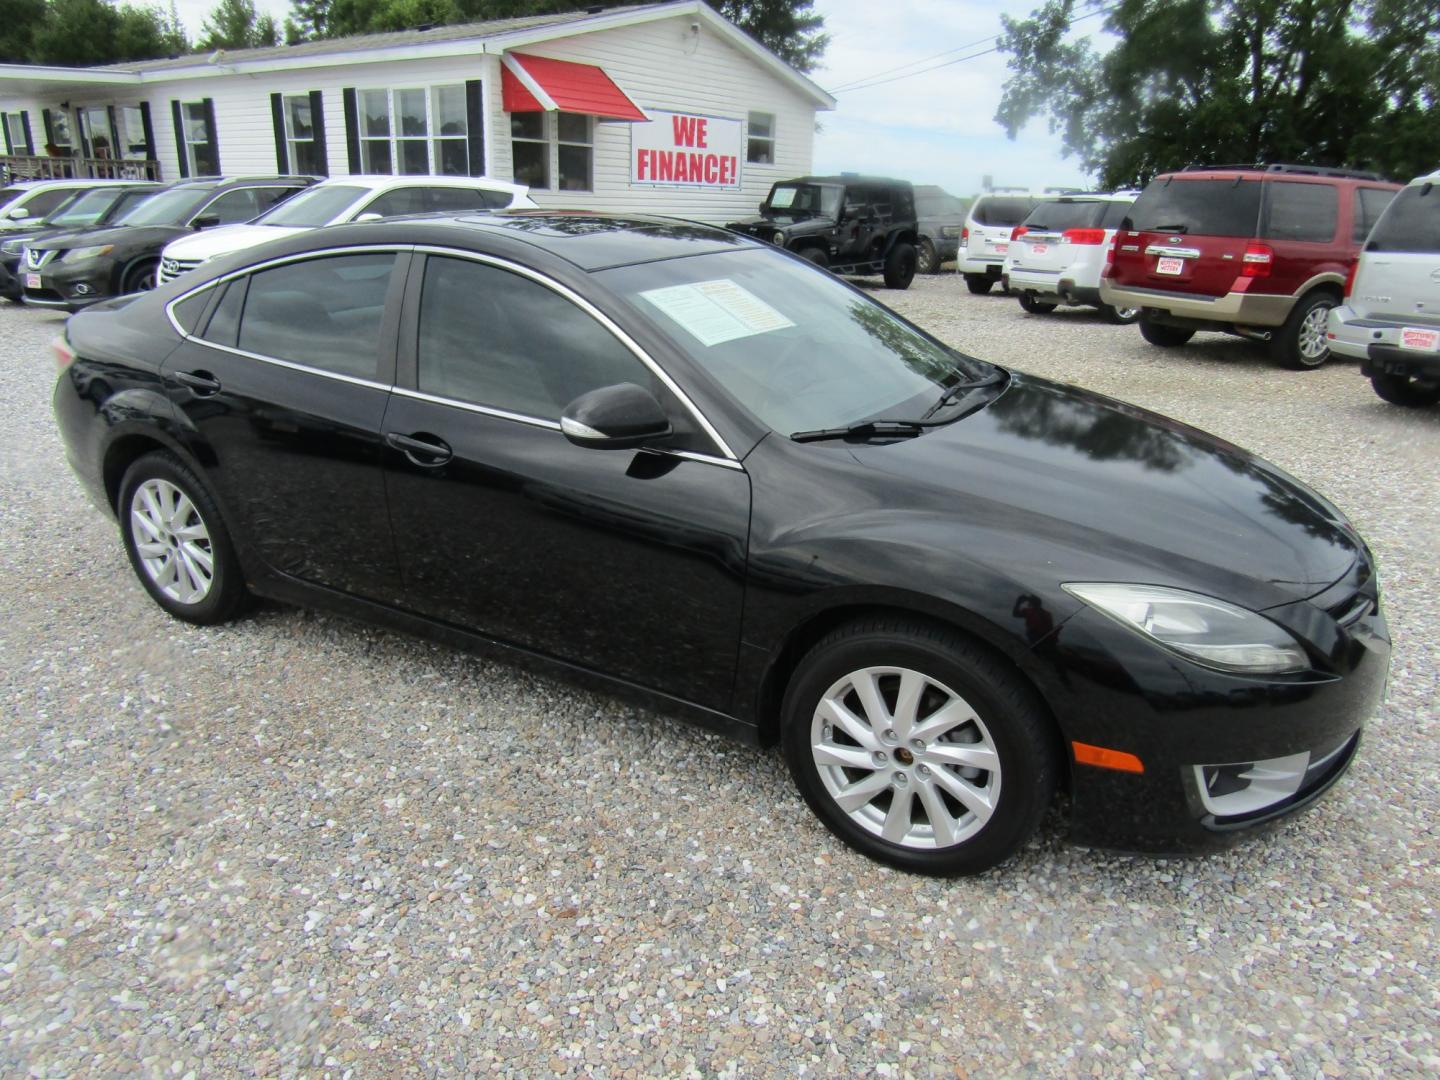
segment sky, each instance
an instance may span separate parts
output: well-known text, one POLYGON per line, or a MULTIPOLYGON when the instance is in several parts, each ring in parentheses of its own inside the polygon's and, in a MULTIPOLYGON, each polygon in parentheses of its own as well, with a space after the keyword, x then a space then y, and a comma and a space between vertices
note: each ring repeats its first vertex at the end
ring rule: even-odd
MULTIPOLYGON (((1012 142, 994 120, 1006 74, 1006 56, 991 53, 912 77, 836 94, 838 109, 820 114, 813 161, 817 173, 851 171, 891 175, 924 184, 937 184, 962 197, 976 193, 987 175, 999 186, 1086 186, 1089 180, 1074 160, 1061 156, 1059 136, 1050 134, 1043 120, 1034 121, 1012 142)), ((810 76, 827 91, 877 73, 905 74, 904 64, 925 67, 989 49, 1001 30, 1001 14, 1024 18, 1042 0, 815 0, 831 39, 823 64, 810 76)), ((217 0, 177 0, 178 12, 193 40, 217 0)), ((258 11, 271 13, 281 26, 290 9, 289 0, 255 0, 258 11)), ((1091 19, 1087 28, 1098 29, 1099 19, 1091 19)))

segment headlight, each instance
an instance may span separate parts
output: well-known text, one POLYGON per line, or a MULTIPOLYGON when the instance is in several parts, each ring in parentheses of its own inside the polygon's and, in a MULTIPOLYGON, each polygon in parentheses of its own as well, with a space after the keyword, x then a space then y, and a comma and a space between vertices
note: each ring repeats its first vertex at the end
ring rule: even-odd
POLYGON ((1305 652, 1282 627, 1255 612, 1206 596, 1159 586, 1111 583, 1069 583, 1062 588, 1098 610, 1194 662, 1223 671, 1250 673, 1281 673, 1301 671, 1310 667, 1305 652))
POLYGON ((23 253, 24 241, 18 240, 9 240, 0 245, 0 254, 9 255, 20 255, 23 253))
POLYGON ((69 249, 64 253, 64 260, 68 262, 74 262, 97 258, 108 254, 114 250, 114 245, 100 245, 69 249))

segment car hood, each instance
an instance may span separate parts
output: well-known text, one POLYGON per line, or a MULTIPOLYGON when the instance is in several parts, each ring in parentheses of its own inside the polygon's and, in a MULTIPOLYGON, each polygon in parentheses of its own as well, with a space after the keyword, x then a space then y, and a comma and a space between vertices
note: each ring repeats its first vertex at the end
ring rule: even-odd
POLYGON ((972 542, 986 532, 1031 552, 1032 571, 1055 573, 1055 584, 1067 581, 1130 581, 1191 589, 1260 609, 1307 598, 1339 579, 1357 558, 1363 543, 1336 507, 1273 465, 1225 441, 1165 417, 1093 393, 1017 373, 1006 390, 986 407, 963 419, 902 442, 857 447, 852 452, 863 465, 944 489, 972 542))
POLYGON ((164 257, 186 260, 206 261, 267 242, 307 232, 309 228, 242 224, 236 224, 207 230, 183 236, 166 246, 164 257))
POLYGON ((800 213, 796 214, 780 214, 750 217, 730 224, 729 228, 747 231, 757 228, 787 228, 799 225, 830 225, 830 220, 812 214, 800 213))
POLYGON ((162 245, 175 237, 186 234, 189 230, 183 226, 152 225, 148 226, 117 226, 99 229, 74 232, 47 238, 30 246, 42 250, 67 250, 71 248, 109 244, 137 248, 162 245))

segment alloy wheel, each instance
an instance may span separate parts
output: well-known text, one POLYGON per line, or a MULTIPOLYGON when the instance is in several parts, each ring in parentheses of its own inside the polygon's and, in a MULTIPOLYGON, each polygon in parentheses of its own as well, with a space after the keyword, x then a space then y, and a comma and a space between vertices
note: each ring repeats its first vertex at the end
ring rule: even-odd
POLYGON ((136 488, 130 506, 132 532, 140 563, 150 580, 164 595, 180 604, 198 604, 209 594, 214 581, 215 552, 209 530, 194 503, 180 488, 164 479, 150 478, 136 488))
POLYGON ((888 842, 919 851, 949 848, 969 840, 983 829, 998 805, 1001 785, 1000 759, 989 731, 973 707, 960 695, 924 673, 904 667, 869 667, 851 672, 835 682, 820 699, 811 722, 810 750, 822 784, 835 805, 860 827, 888 842))
POLYGON ((1329 348, 1326 336, 1327 321, 1331 306, 1323 303, 1314 306, 1305 316, 1300 326, 1297 341, 1297 348, 1303 362, 1314 365, 1321 362, 1328 356, 1329 348))

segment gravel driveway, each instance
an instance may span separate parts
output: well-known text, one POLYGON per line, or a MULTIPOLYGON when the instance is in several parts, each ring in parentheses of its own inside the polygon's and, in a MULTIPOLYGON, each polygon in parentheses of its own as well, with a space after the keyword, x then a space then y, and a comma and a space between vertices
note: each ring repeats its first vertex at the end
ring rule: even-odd
POLYGON ((1389 697, 1348 777, 1315 809, 1224 854, 1189 861, 1136 858, 1066 846, 1053 819, 1021 858, 979 879, 935 882, 883 869, 842 848, 803 807, 778 759, 568 685, 327 616, 272 606, 226 629, 195 629, 165 617, 133 580, 112 525, 88 505, 65 465, 49 412, 57 315, 0 305, 0 779, 4 837, 0 852, 0 1072, 11 1075, 574 1076, 1436 1075, 1440 1070, 1436 778, 1440 771, 1440 409, 1412 413, 1381 403, 1348 362, 1301 374, 1275 368, 1249 346, 1210 334, 1165 352, 1081 309, 1031 317, 1003 296, 973 297, 949 274, 878 296, 966 351, 1134 401, 1221 434, 1311 482, 1350 514, 1380 556, 1396 648, 1389 697))

